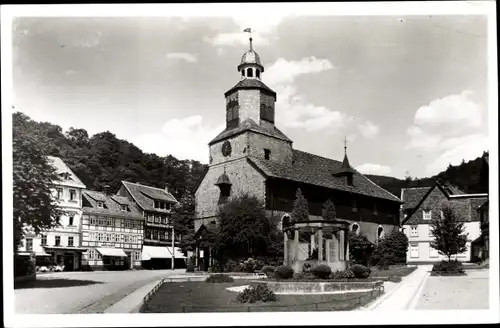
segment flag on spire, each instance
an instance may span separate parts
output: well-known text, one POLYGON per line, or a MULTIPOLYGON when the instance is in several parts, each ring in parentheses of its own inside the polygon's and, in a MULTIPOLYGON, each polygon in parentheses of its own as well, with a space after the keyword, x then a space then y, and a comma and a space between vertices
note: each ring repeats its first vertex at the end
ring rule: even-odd
POLYGON ((247 28, 242 31, 245 32, 251 33, 251 31, 252 33, 251 28, 247 28))

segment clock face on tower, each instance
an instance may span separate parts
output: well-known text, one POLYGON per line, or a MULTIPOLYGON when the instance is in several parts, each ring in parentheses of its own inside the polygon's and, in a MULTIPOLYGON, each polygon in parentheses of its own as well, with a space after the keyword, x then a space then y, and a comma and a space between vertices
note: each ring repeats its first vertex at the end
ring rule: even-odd
POLYGON ((222 155, 226 157, 231 155, 231 152, 232 150, 230 142, 226 140, 223 144, 222 147, 222 155))

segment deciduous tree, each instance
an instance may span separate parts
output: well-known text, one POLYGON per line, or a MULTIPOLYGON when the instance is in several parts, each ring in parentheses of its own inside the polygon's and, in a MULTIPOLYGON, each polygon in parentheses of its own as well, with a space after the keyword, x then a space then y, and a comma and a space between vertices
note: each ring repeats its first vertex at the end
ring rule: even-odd
POLYGON ((332 221, 336 220, 336 211, 335 204, 329 199, 324 203, 323 207, 322 216, 324 220, 328 221, 332 221))
POLYGON ((435 240, 431 243, 431 247, 437 250, 440 254, 445 255, 450 262, 451 256, 465 252, 467 249, 466 245, 467 239, 467 233, 465 233, 465 227, 463 218, 460 218, 455 204, 448 202, 443 202, 440 206, 441 215, 434 216, 431 222, 431 232, 435 240))

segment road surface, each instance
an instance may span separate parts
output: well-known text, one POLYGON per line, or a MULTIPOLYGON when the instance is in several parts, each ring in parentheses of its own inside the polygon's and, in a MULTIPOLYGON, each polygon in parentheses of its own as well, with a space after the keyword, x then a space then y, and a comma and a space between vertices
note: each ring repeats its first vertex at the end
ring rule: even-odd
POLYGON ((185 270, 138 270, 136 271, 107 271, 85 272, 69 272, 38 274, 36 282, 27 283, 14 290, 15 304, 15 313, 20 314, 63 314, 100 313, 129 294, 152 281, 185 272, 185 270))

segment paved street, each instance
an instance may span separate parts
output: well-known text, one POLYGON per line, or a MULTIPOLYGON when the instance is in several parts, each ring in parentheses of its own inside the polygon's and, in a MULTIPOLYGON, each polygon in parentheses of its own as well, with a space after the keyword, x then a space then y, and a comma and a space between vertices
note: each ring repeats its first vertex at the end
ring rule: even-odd
POLYGON ((15 289, 15 311, 19 314, 45 314, 88 313, 102 313, 107 308, 141 287, 155 280, 185 272, 185 270, 143 270, 139 271, 110 271, 88 272, 68 272, 44 274, 37 275, 37 281, 15 289))
POLYGON ((489 270, 466 270, 467 276, 444 277, 434 276, 428 278, 415 308, 417 310, 440 310, 463 309, 489 309, 489 270))

